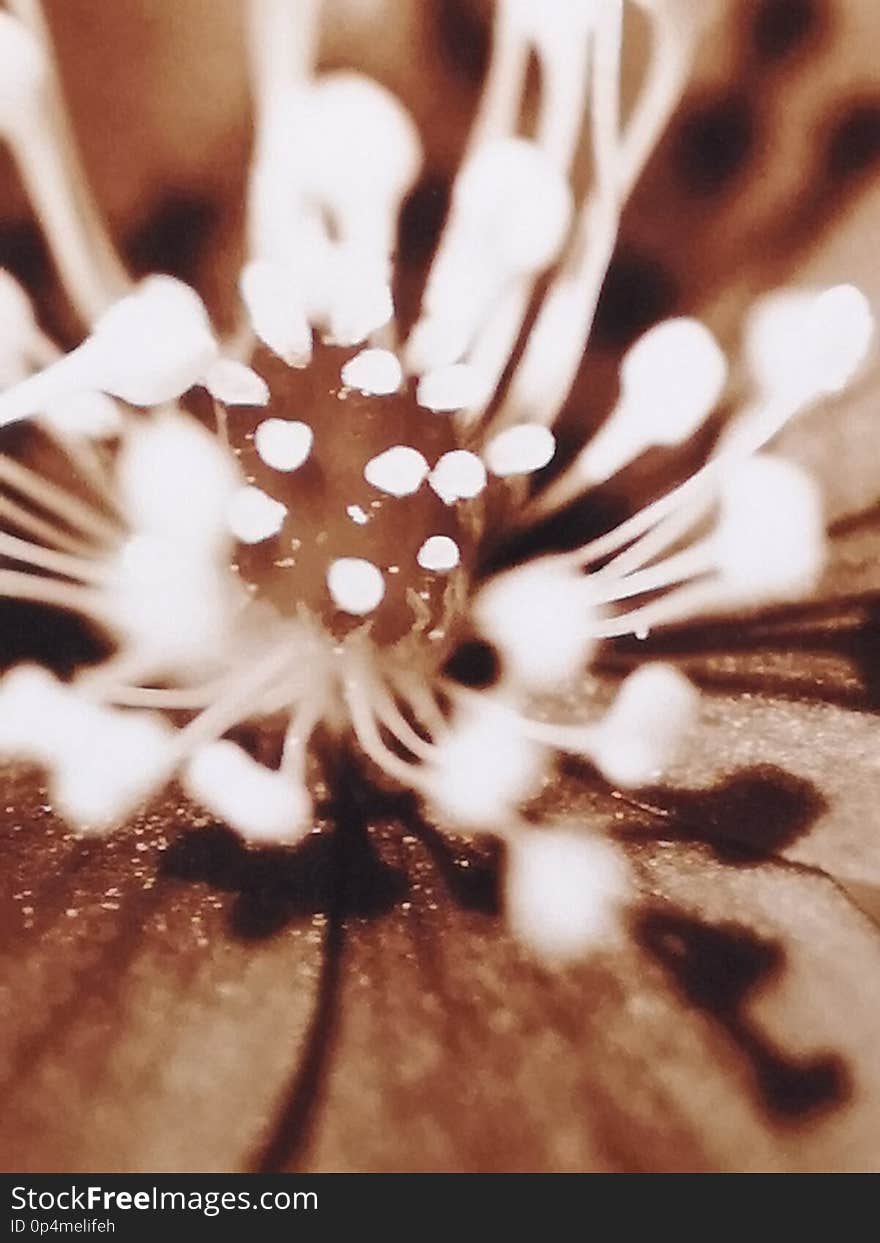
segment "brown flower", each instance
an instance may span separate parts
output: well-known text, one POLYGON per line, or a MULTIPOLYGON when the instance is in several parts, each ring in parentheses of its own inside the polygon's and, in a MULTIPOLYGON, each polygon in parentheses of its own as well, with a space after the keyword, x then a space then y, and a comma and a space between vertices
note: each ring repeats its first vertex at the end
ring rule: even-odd
MULTIPOLYGON (((465 416, 447 442, 423 408, 473 407, 473 339, 449 345, 498 273, 468 241, 468 208, 458 196, 420 305, 432 194, 463 147, 474 84, 467 52, 486 34, 483 5, 401 6, 395 15, 408 40, 368 67, 405 97, 428 139, 428 169, 404 211, 398 296, 416 324, 404 361, 422 378, 405 399, 381 395, 393 339, 373 340, 377 359, 311 342, 312 323, 352 347, 377 306, 373 268, 349 253, 342 292, 308 269, 302 322, 277 316, 277 268, 263 266, 242 286, 256 333, 270 349, 232 363, 182 284, 139 285, 74 354, 0 396, 0 416, 41 414, 42 432, 18 437, 3 466, 12 504, 3 587, 101 622, 135 667, 102 662, 76 684, 116 689, 86 710, 65 684, 18 669, 5 684, 4 745, 50 768, 49 804, 30 768, 12 767, 4 805, 4 983, 16 1016, 4 1035, 7 1164, 20 1169, 867 1169, 877 1162, 872 1050, 876 864, 872 850, 873 606, 869 381, 828 407, 867 347, 865 307, 847 280, 873 292, 858 249, 870 226, 871 195, 841 204, 850 173, 791 190, 800 154, 737 194, 739 168, 780 130, 771 92, 808 109, 792 67, 810 48, 787 43, 773 5, 757 5, 728 96, 686 108, 635 197, 597 311, 595 351, 575 378, 582 341, 566 349, 567 276, 582 271, 577 246, 559 259, 548 187, 523 223, 522 292, 546 297, 522 356, 541 384, 539 411, 515 376, 496 424, 475 441, 465 416), (110 839, 70 836, 51 807, 82 825, 114 821, 171 767, 168 727, 129 709, 202 710, 178 732, 211 753, 184 752, 189 792, 251 840, 281 837, 274 791, 274 715, 292 704, 296 789, 314 796, 315 827, 297 848, 250 846, 172 792, 110 839), (239 677, 237 715, 192 694, 214 633, 204 626, 215 550, 212 506, 229 484, 202 428, 216 419, 246 467, 232 512, 236 573, 260 606, 211 675, 239 677), (475 554, 492 535, 493 570, 511 564, 511 505, 523 495, 501 482, 462 517, 459 472, 446 485, 438 462, 461 452, 503 479, 546 465, 547 424, 564 404, 556 436, 582 447, 585 427, 614 407, 599 436, 530 503, 543 546, 588 549, 483 582, 475 554), (683 551, 671 520, 617 522, 668 491, 673 476, 709 481, 778 431, 786 414, 810 408, 774 445, 818 477, 834 527, 822 578, 813 493, 788 463, 745 475, 746 504, 730 508, 683 551), (285 612, 290 567, 259 551, 263 538, 289 538, 287 496, 266 483, 303 454, 340 475, 349 525, 372 519, 349 477, 395 498, 391 522, 367 531, 369 556, 348 557, 315 483, 295 540, 330 552, 303 562, 295 588, 310 617, 285 612), (725 391, 732 408, 758 384, 759 415, 717 417, 681 453, 640 457, 648 445, 687 439, 722 391, 713 337, 683 311, 694 308, 728 340, 759 289, 791 280, 837 287, 830 296, 764 301, 747 334, 746 363, 725 391), (144 559, 120 588, 113 503, 129 539, 162 535, 160 590, 144 595, 144 559), (461 688, 473 629, 502 653, 501 680, 491 693, 461 688), (682 670, 704 691, 697 728, 677 759, 670 750, 682 670), (640 382, 661 413, 690 398, 693 425, 667 437, 635 413, 640 382), (537 744, 573 754, 517 818, 537 744), (362 392, 327 444, 317 414, 341 368, 342 384, 362 392), (635 882, 617 935, 583 916, 619 893, 622 854, 635 882), (72 415, 113 418, 119 444, 70 441, 72 415), (195 380, 216 403, 145 420, 130 409, 181 399, 195 380), (291 692, 285 659, 275 668, 276 612, 309 683, 291 692), (587 515, 563 506, 584 463, 602 484, 587 515), (403 447, 423 460, 435 486, 401 509, 416 459, 382 455, 403 447), (170 585, 169 549, 190 539, 204 516, 206 538, 170 585), (506 839, 505 898, 519 941, 502 930, 494 837, 506 839), (540 651, 525 622, 558 597, 557 624, 540 651), (441 836, 412 794, 459 827, 489 829, 490 837, 441 836), (556 959, 595 945, 585 965, 538 967, 523 942, 556 959), (774 609, 681 627, 690 617, 770 601, 774 609), (384 446, 385 403, 397 401, 406 439, 384 446), (712 591, 676 604, 677 581, 714 575, 712 591), (613 567, 589 627, 570 620, 613 567), (649 654, 663 683, 618 682, 649 654), (806 259, 806 242, 835 213, 831 245, 806 259), (324 774, 311 776, 303 743, 317 727, 324 774), (338 614, 377 616, 368 645, 338 614), (601 574, 558 586, 557 566, 599 568, 601 574), (389 560, 411 554, 413 581, 391 582, 389 560), (375 767, 366 772, 345 741, 348 720, 375 767), (649 346, 680 362, 668 391, 649 346), (623 638, 601 648, 587 680, 575 675, 595 640, 623 638), (437 122, 432 84, 443 79, 451 117, 437 122), (670 300, 670 268, 700 266, 670 300), (170 353, 145 349, 173 316, 170 353), (536 705, 525 695, 559 682, 568 688, 536 705), (408 617, 413 585, 423 592, 424 620, 408 617), (452 572, 453 593, 417 578, 452 572), (347 652, 328 692, 322 667, 347 652), (245 717, 260 727, 216 743, 245 717), (806 603, 789 601, 807 579, 817 580, 806 603), (610 388, 624 350, 622 399, 610 388), (670 231, 663 211, 691 223, 670 231)), ((200 244, 157 250, 167 206, 141 238, 142 254, 203 288, 222 325, 232 305, 209 295, 241 262, 224 226, 214 231, 208 283, 198 282, 200 244)), ((82 630, 20 631, 36 614, 8 605, 10 664, 40 654, 56 667, 77 661, 82 630)), ((160 114, 145 149, 172 184, 190 186, 203 167, 160 114)), ((519 164, 472 162, 478 218, 501 180, 532 206, 519 164)), ((573 150, 547 85, 536 109, 538 149, 565 163, 573 150)), ((99 262, 80 280, 55 235, 56 261, 81 312, 116 276, 99 262)), ((614 235, 586 202, 589 291, 597 298, 614 235)), ((194 108, 219 152, 242 131, 235 90, 216 108, 194 108)), ((117 221, 143 210, 144 188, 109 157, 117 221)), ((570 63, 550 32, 529 30, 548 83, 570 63)), ((103 128, 80 97, 80 127, 100 185, 103 128)), ((326 57, 360 63, 361 31, 354 19, 326 57)), ((227 167, 201 182, 207 204, 242 179, 227 167)), ((373 206, 368 160, 351 203, 361 225, 373 206)), ((47 281, 40 306, 64 330, 66 311, 47 281)), ((848 48, 866 11, 838 5, 848 48)), ((165 79, 136 57, 156 109, 165 79)), ((712 58, 719 27, 705 41, 707 76, 725 68, 712 58)), ((323 194, 344 194, 317 156, 323 194)), ((58 34, 83 38, 69 4, 58 34)), ((25 335, 28 370, 43 337, 25 335)), ((840 41, 817 64, 841 64, 840 41)), ((494 125, 484 94, 479 124, 494 125)), ((77 58, 61 65, 75 87, 77 58)))

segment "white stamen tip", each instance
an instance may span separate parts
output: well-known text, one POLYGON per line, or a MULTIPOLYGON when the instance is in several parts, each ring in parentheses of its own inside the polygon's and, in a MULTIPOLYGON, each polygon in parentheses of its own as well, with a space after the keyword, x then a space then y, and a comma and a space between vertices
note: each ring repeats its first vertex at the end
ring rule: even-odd
POLYGON ((764 395, 798 406, 841 391, 849 383, 864 361, 874 334, 874 319, 869 302, 854 285, 839 285, 820 293, 791 289, 775 292, 761 299, 754 307, 747 322, 745 336, 745 353, 757 385, 764 395))
POLYGON ((289 217, 277 225, 290 227, 290 208, 303 203, 313 204, 330 220, 334 234, 346 244, 352 242, 380 258, 388 258, 394 243, 394 224, 404 195, 418 174, 422 157, 418 130, 402 104, 380 84, 351 70, 323 73, 306 86, 292 88, 277 102, 277 115, 266 138, 262 172, 277 200, 277 209, 289 217))
POLYGON ((143 533, 130 536, 110 564, 113 573, 108 588, 108 604, 113 627, 122 639, 140 651, 145 666, 158 673, 174 672, 214 660, 223 652, 239 600, 228 577, 228 550, 171 536, 143 533))
POLYGON ((385 594, 385 583, 381 571, 371 562, 365 559, 348 557, 337 559, 331 564, 327 573, 327 584, 331 597, 338 609, 355 616, 366 616, 380 604, 385 594))
POLYGON ((429 537, 421 546, 417 555, 418 564, 425 570, 440 573, 445 573, 454 569, 460 563, 460 551, 456 542, 448 536, 439 535, 429 537))
POLYGON ((229 529, 238 540, 247 544, 256 544, 279 533, 286 519, 288 512, 286 507, 255 486, 248 485, 239 489, 232 498, 227 509, 227 518, 229 529))
POLYGON ((384 263, 377 263, 372 255, 351 247, 339 246, 330 252, 323 273, 317 298, 324 309, 320 317, 327 325, 325 336, 329 342, 342 346, 353 346, 363 341, 390 321, 394 314, 392 294, 384 263))
POLYGON ((95 326, 94 334, 69 358, 82 358, 85 373, 94 377, 91 385, 139 406, 150 406, 173 400, 201 381, 217 358, 217 346, 204 305, 195 291, 179 280, 166 276, 150 276, 130 294, 110 308, 95 326))
POLYGON ((193 419, 185 415, 165 413, 137 423, 125 436, 117 466, 117 481, 125 512, 132 527, 137 531, 166 539, 173 545, 183 544, 208 550, 223 550, 228 537, 225 519, 226 510, 240 478, 231 457, 217 439, 193 419))
POLYGON ((554 965, 579 959, 615 936, 620 905, 628 890, 625 863, 612 845, 572 828, 537 828, 518 832, 508 844, 504 892, 507 919, 512 932, 533 954, 554 965))
POLYGON ((555 453, 556 443, 553 433, 547 428, 538 424, 520 424, 502 431, 491 440, 485 449, 484 457, 489 470, 496 476, 507 477, 530 473, 541 469, 551 461, 555 453))
POLYGON ((205 387, 216 400, 230 406, 241 405, 264 406, 268 403, 270 396, 269 388, 265 381, 251 368, 234 359, 218 358, 208 369, 204 378, 205 387))
POLYGON ((441 815, 456 823, 472 828, 492 829, 520 803, 533 793, 543 773, 544 750, 524 736, 518 716, 489 695, 475 697, 460 709, 449 732, 436 744, 432 760, 427 770, 427 789, 432 802, 441 815))
POLYGON ((218 349, 205 308, 197 293, 180 281, 168 276, 151 276, 104 313, 95 325, 93 333, 79 347, 0 396, 0 426, 39 413, 49 403, 73 393, 98 390, 138 406, 148 407, 176 400, 195 385, 202 383, 218 356, 218 349))
POLYGON ((302 305, 297 299, 295 275, 287 273, 282 266, 263 261, 257 261, 247 265, 241 275, 239 287, 255 334, 272 351, 291 366, 304 367, 310 362, 312 354, 312 331, 302 305))
POLYGON ((35 666, 21 665, 11 670, 0 682, 0 755, 43 762, 51 761, 58 749, 64 746, 70 730, 69 691, 44 669, 35 666))
POLYGON ((809 476, 792 462, 762 453, 738 465, 724 480, 721 498, 722 512, 714 542, 720 570, 727 584, 737 596, 758 599, 786 598, 811 589, 824 566, 826 552, 824 515, 819 490, 809 476))
POLYGON ((312 429, 304 423, 277 418, 270 418, 259 424, 255 431, 254 442, 257 453, 263 462, 270 467, 281 472, 293 472, 305 463, 311 452, 314 438, 312 429))
POLYGON ((364 468, 364 476, 367 482, 379 490, 396 497, 412 496, 418 490, 428 474, 429 468, 424 456, 414 448, 402 445, 392 447, 370 460, 364 468))
POLYGON ((165 720, 154 716, 101 707, 80 696, 74 688, 60 683, 43 671, 24 666, 9 673, 0 686, 0 752, 41 762, 50 769, 50 796, 60 815, 79 828, 100 831, 114 827, 135 810, 138 804, 168 779, 173 763, 173 729, 165 720))
MULTIPOLYGON (((539 271, 553 260, 565 238, 572 214, 572 195, 566 179, 546 152, 536 142, 521 138, 504 138, 480 146, 460 172, 454 191, 453 220, 462 236, 482 242, 484 262, 500 265, 505 273, 531 273, 539 271)), ((471 257, 476 261, 481 253, 476 247, 471 257)))
POLYGON ((441 456, 429 477, 429 485, 446 505, 451 505, 460 500, 471 500, 478 496, 486 487, 487 477, 485 466, 479 457, 467 450, 451 450, 441 456))
POLYGON ((221 740, 201 748, 193 755, 184 776, 187 793, 249 841, 291 843, 300 840, 310 829, 312 822, 312 805, 303 784, 281 771, 273 771, 259 764, 240 747, 228 740, 221 740))
POLYGON ((696 319, 676 318, 662 322, 648 331, 629 349, 621 368, 621 394, 617 407, 579 457, 579 474, 586 483, 598 484, 611 477, 651 446, 673 446, 688 439, 717 405, 726 384, 728 371, 726 358, 709 330, 696 319))
POLYGON ((697 712, 698 693, 686 677, 670 665, 656 663, 643 666, 624 681, 612 706, 596 729, 591 755, 595 763, 608 780, 624 788, 637 787, 659 778, 672 761, 697 712))
POLYGON ((727 361, 711 332, 699 320, 683 317, 663 321, 646 332, 628 351, 621 368, 621 379, 627 399, 635 404, 647 419, 649 409, 655 420, 654 443, 676 443, 691 434, 720 398, 727 378, 727 361))
POLYGON ((477 372, 467 363, 455 363, 431 371, 422 376, 417 385, 417 400, 420 406, 438 413, 446 413, 468 408, 477 404, 480 400, 482 387, 477 372))
POLYGON ((398 359, 391 351, 377 348, 364 350, 344 364, 341 374, 343 384, 366 395, 389 395, 398 391, 402 383, 403 377, 401 365, 398 359))
POLYGON ((426 286, 421 316, 406 345, 408 367, 425 378, 419 389, 419 403, 436 410, 473 408, 489 400, 496 378, 494 366, 487 367, 485 357, 468 372, 454 369, 497 349, 497 342, 488 346, 483 327, 505 313, 500 308, 518 304, 533 277, 553 260, 561 248, 571 220, 572 194, 566 177, 552 157, 535 142, 517 137, 480 143, 460 171, 455 184, 450 216, 426 286))
POLYGON ((50 792, 54 804, 63 818, 85 830, 104 831, 120 823, 135 811, 140 804, 168 780, 174 760, 174 731, 166 721, 153 715, 95 708, 85 704, 81 724, 54 762, 50 792))
POLYGON ((871 306, 865 295, 855 286, 847 284, 828 289, 819 295, 814 311, 816 323, 823 333, 822 361, 824 368, 823 383, 825 392, 832 394, 839 392, 848 384, 864 360, 875 334, 875 321, 871 306))
POLYGON ((486 636, 498 646, 504 659, 504 668, 515 680, 532 689, 552 689, 575 677, 583 670, 593 645, 590 634, 589 582, 585 576, 548 558, 530 563, 499 575, 489 581, 478 594, 474 606, 475 620, 486 636))

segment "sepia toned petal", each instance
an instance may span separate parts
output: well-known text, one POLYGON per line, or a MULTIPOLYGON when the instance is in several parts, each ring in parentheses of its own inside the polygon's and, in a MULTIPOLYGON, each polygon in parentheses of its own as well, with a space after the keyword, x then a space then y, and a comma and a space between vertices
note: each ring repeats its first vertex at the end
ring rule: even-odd
MULTIPOLYGON (((653 120, 653 158, 616 165, 611 231, 601 211, 606 114, 580 146, 570 120, 584 82, 566 22, 592 22, 599 8, 571 6, 550 21, 510 4, 540 89, 523 68, 520 137, 480 99, 499 7, 486 0, 331 0, 315 54, 330 95, 291 93, 304 143, 267 178, 259 89, 249 98, 243 7, 228 0, 45 0, 71 116, 100 205, 131 273, 168 272, 211 312, 206 357, 160 374, 167 315, 119 338, 107 358, 125 382, 102 388, 140 406, 179 396, 208 453, 170 449, 120 482, 113 471, 155 416, 119 409, 122 446, 34 446, 46 428, 3 433, 2 593, 0 667, 36 657, 77 681, 51 684, 68 717, 33 690, 27 726, 6 712, 6 751, 48 764, 0 770, 0 1167, 30 1172, 330 1171, 849 1172, 877 1170, 880 1141, 876 1021, 880 1002, 880 623, 877 305, 878 11, 873 1, 708 0, 690 39, 694 68, 653 120), (770 344, 763 373, 743 342, 750 307, 779 288, 810 318, 817 300, 849 315, 806 378, 770 344), (651 501, 681 479, 699 484, 713 453, 726 469, 718 527, 685 527, 651 553, 651 501), (779 373, 799 400, 755 439, 749 470, 737 475, 736 417, 779 373), (111 779, 90 696, 106 695, 101 722, 133 725, 121 782, 156 796, 132 823, 111 779), (113 633, 118 654, 58 621, 58 605, 113 633), (271 298, 244 298, 252 323, 218 349, 258 268, 271 298), (267 180, 270 224, 265 237, 246 220, 267 180), (416 462, 410 482, 375 466, 402 452, 416 462), (543 470, 533 489, 498 493, 499 479, 543 470), (595 247, 592 283, 570 278, 595 247), (163 780, 174 769, 202 813, 163 780), (139 745, 161 732, 160 765, 139 745), (249 328, 277 355, 248 351, 249 328)), ((83 339, 59 286, 89 319, 110 290, 85 298, 29 223, 11 164, 0 188, 0 258, 29 289, 6 366, 12 384, 71 367, 41 327, 68 347, 83 339)), ((626 55, 610 76, 627 118, 647 63, 647 5, 627 6, 626 55)))
POLYGON ((335 1046, 309 1133, 288 1136, 290 1167, 321 1170, 444 1170, 753 1171, 870 1169, 875 1159, 878 1080, 872 1046, 876 992, 868 986, 880 949, 876 930, 826 879, 773 863, 729 870, 702 848, 670 844, 635 847, 632 856, 644 889, 631 914, 631 931, 617 948, 565 973, 549 973, 526 961, 491 914, 491 873, 468 852, 437 865, 421 843, 404 839, 409 874, 417 878, 405 905, 374 923, 357 921, 345 928, 335 1046), (844 1033, 835 1017, 843 1011, 854 1016, 844 1033))
POLYGON ((34 774, 5 771, 2 821, 2 993, 0 1167, 22 1171, 226 1171, 242 1168, 273 1115, 305 1042, 318 1000, 325 938, 325 903, 333 885, 332 850, 322 836, 296 857, 295 876, 280 851, 251 858, 228 830, 206 827, 192 811, 166 801, 133 825, 131 833, 108 842, 74 840, 44 806, 45 797, 34 774))

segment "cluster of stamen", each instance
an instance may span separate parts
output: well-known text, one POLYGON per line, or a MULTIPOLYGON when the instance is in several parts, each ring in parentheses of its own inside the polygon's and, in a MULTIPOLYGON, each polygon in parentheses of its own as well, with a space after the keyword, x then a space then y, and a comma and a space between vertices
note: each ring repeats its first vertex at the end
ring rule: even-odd
POLYGON ((658 779, 693 723, 696 693, 674 667, 649 663, 630 676, 603 713, 587 703, 583 720, 558 720, 534 699, 577 682, 598 642, 808 590, 823 568, 822 508, 814 486, 796 467, 763 451, 787 420, 846 385, 863 361, 872 338, 872 314, 858 290, 790 291, 761 300, 745 326, 742 349, 750 391, 704 465, 684 483, 583 548, 542 558, 480 582, 477 555, 502 520, 521 524, 552 515, 653 447, 686 443, 727 394, 727 360, 710 332, 692 318, 671 319, 643 335, 622 361, 618 402, 595 437, 528 500, 518 482, 553 463, 555 423, 585 349, 623 204, 683 88, 695 33, 676 0, 637 0, 655 37, 642 91, 629 117, 619 115, 623 0, 498 0, 490 71, 416 320, 404 340, 390 294, 398 213, 421 168, 420 139, 404 108, 385 89, 353 72, 316 72, 318 1, 250 0, 257 129, 249 198, 248 256, 239 285, 245 330, 223 346, 197 293, 168 275, 129 286, 89 200, 58 113, 58 90, 38 5, 22 0, 0 18, 0 120, 43 224, 71 302, 89 328, 79 347, 62 355, 41 332, 24 291, 3 276, 0 426, 31 419, 57 444, 80 483, 69 489, 1 455, 0 594, 70 610, 106 628, 116 654, 68 684, 33 666, 15 668, 0 685, 0 751, 44 766, 55 808, 81 830, 111 830, 175 773, 193 798, 253 842, 296 842, 312 829, 307 756, 316 729, 352 735, 379 774, 414 791, 451 827, 506 839, 508 915, 522 939, 551 958, 580 953, 608 933, 623 890, 623 867, 611 845, 575 825, 534 825, 526 812, 560 751, 586 758, 607 781, 627 789, 658 779), (499 654, 500 676, 480 692, 450 677, 446 663, 460 637, 476 633, 499 654), (243 721, 282 734, 278 767, 266 767, 235 738, 243 721), (533 138, 521 133, 529 58, 541 71, 533 138), (593 180, 585 195, 574 194, 576 153, 589 138, 593 180))

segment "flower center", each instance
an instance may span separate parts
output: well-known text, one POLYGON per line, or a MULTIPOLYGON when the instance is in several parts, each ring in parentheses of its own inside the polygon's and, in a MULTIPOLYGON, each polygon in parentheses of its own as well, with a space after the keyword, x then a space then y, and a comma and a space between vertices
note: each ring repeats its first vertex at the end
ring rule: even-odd
POLYGON ((401 377, 395 357, 388 351, 317 346, 310 367, 297 371, 261 350, 253 361, 272 392, 266 407, 237 407, 226 414, 227 434, 245 480, 230 509, 229 523, 238 541, 234 567, 252 591, 285 615, 308 610, 337 638, 366 623, 374 640, 385 646, 415 631, 442 645, 463 594, 480 522, 479 499, 486 478, 479 460, 459 449, 450 416, 423 409, 401 377))

